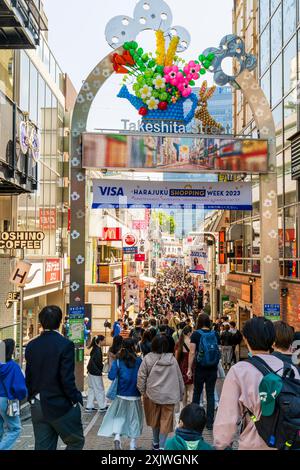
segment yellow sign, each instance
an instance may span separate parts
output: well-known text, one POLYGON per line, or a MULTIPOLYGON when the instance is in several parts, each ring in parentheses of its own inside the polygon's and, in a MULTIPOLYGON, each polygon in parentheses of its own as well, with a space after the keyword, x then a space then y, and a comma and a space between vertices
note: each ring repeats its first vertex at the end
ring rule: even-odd
POLYGON ((39 231, 37 232, 0 232, 0 249, 41 249, 41 242, 45 239, 45 234, 39 231))

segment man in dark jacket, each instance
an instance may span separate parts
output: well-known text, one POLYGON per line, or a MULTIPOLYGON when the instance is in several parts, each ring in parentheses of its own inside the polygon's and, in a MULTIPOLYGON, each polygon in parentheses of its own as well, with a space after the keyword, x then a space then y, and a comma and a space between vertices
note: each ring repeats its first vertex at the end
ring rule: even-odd
POLYGON ((62 310, 56 306, 47 306, 39 313, 39 320, 43 328, 42 334, 28 344, 25 354, 26 362, 26 383, 28 390, 28 397, 31 404, 31 413, 35 438, 35 450, 56 450, 59 436, 67 446, 67 450, 81 450, 84 445, 84 439, 81 418, 81 410, 79 404, 83 404, 82 396, 76 387, 74 371, 75 367, 75 357, 74 344, 59 333, 59 329, 62 319, 62 310))

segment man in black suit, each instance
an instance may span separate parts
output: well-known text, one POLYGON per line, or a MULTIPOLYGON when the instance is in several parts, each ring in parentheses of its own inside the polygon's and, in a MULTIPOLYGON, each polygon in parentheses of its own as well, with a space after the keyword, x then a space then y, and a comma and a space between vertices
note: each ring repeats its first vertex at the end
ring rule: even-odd
POLYGON ((80 404, 83 404, 82 396, 76 387, 74 371, 75 367, 75 357, 74 344, 59 333, 59 328, 62 321, 62 310, 56 306, 47 306, 39 313, 39 320, 43 328, 42 334, 28 344, 25 354, 26 362, 26 383, 28 390, 28 397, 31 404, 31 413, 35 438, 35 450, 56 450, 59 436, 66 445, 66 450, 81 450, 84 445, 84 438, 82 425, 80 404))

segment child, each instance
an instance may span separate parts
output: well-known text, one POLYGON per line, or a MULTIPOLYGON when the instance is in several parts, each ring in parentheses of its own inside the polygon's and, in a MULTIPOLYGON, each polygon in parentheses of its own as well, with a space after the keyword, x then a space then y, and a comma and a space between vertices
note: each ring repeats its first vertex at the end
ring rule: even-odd
POLYGON ((187 451, 206 450, 214 450, 212 446, 205 442, 202 436, 203 430, 206 424, 206 419, 205 410, 193 402, 182 409, 179 420, 179 426, 175 432, 175 436, 167 440, 165 450, 183 450, 187 451))

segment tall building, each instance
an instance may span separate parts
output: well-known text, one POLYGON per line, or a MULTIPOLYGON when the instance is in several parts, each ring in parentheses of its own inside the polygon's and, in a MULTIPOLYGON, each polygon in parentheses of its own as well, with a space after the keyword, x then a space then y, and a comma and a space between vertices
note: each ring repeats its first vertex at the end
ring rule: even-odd
MULTIPOLYGON (((300 3, 295 0, 253 0, 247 1, 235 0, 234 5, 233 16, 234 32, 244 38, 247 51, 255 53, 259 59, 259 65, 256 71, 257 77, 271 105, 276 127, 278 201, 279 243, 280 247, 281 301, 282 316, 299 330, 300 326, 300 274, 299 270, 300 254, 299 216, 300 212, 299 197, 299 182, 291 177, 291 144, 289 139, 299 128, 297 93, 300 65, 299 59, 300 39, 300 3)), ((260 299, 261 295, 260 266, 260 240, 259 185, 257 176, 248 177, 252 179, 253 191, 253 212, 231 212, 230 217, 230 238, 233 243, 233 258, 231 264, 231 273, 228 278, 228 293, 239 293, 230 296, 243 307, 242 315, 246 312, 261 315, 260 299), (243 300, 243 285, 248 287, 251 282, 251 293, 247 294, 243 300)), ((240 91, 235 91, 234 102, 234 125, 236 134, 244 133, 256 137, 257 135, 252 114, 240 91)))
MULTIPOLYGON (((68 298, 68 260, 69 252, 68 233, 70 216, 69 207, 69 167, 68 140, 70 116, 76 97, 76 92, 68 76, 64 74, 49 47, 47 40, 47 32, 39 29, 33 45, 12 43, 11 48, 0 49, 0 187, 0 232, 7 231, 29 232, 42 231, 45 236, 40 249, 24 249, 25 260, 32 264, 30 276, 36 272, 34 279, 25 287, 23 317, 23 335, 25 339, 38 333, 38 314, 41 308, 47 304, 58 304, 64 311, 68 298), (37 137, 35 150, 30 146, 26 152, 24 134, 30 137, 33 131, 37 137)), ((13 286, 9 281, 10 274, 17 260, 20 256, 20 251, 0 248, 1 263, 0 302, 0 338, 11 332, 8 327, 19 323, 19 308, 17 303, 8 310, 5 305, 8 292, 13 291, 13 286)), ((46 25, 47 21, 41 1, 29 2, 40 8, 40 15, 46 25)))

